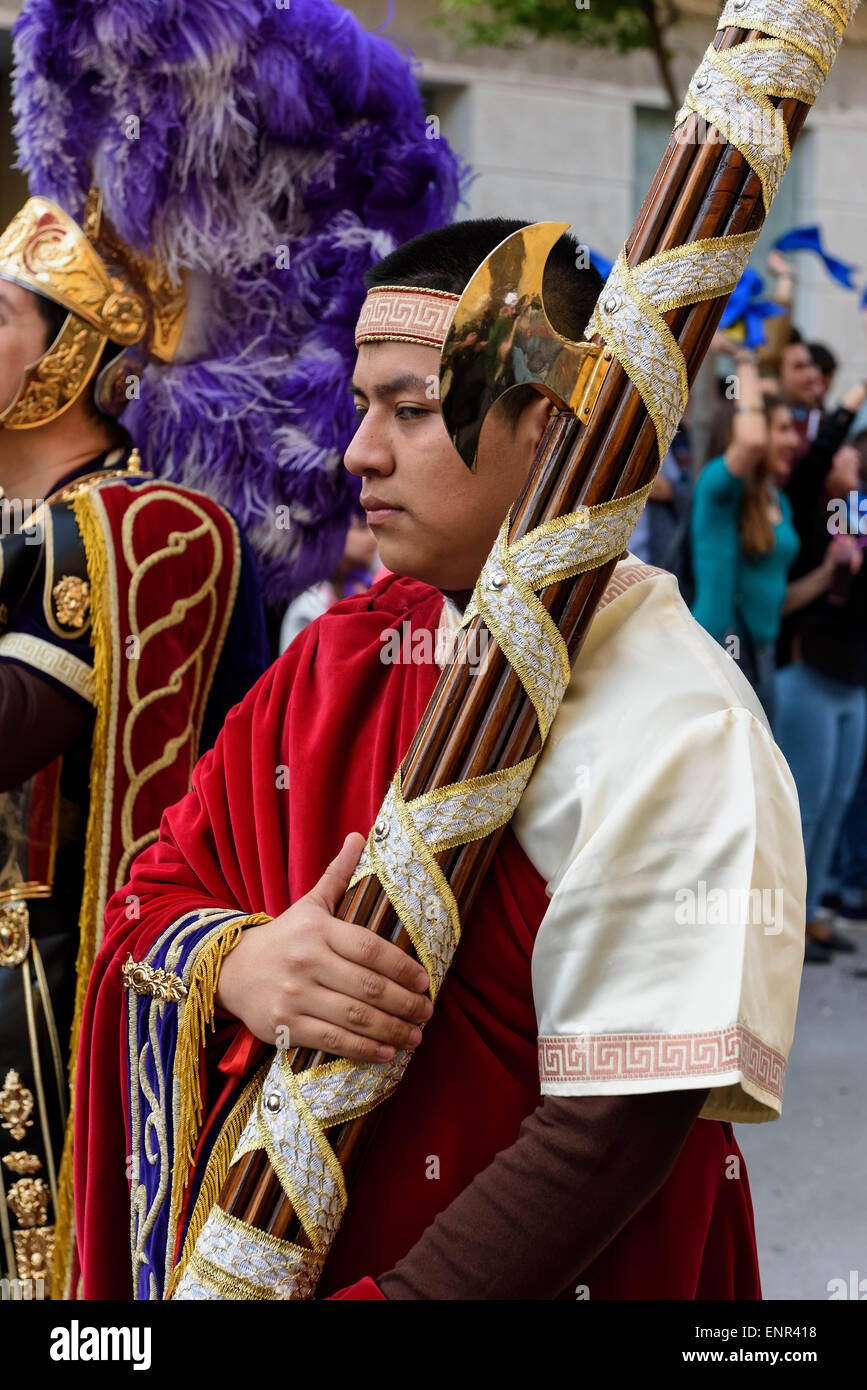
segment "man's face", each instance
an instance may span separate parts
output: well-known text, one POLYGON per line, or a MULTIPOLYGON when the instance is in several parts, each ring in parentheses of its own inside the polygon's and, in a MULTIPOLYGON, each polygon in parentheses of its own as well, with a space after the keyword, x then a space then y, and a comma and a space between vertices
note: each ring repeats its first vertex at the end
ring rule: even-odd
POLYGON ((850 491, 857 491, 860 487, 860 456, 858 451, 852 444, 844 443, 837 450, 833 456, 831 469, 825 478, 826 494, 830 497, 846 497, 850 491))
POLYGON ((812 407, 821 396, 822 388, 821 375, 806 344, 793 343, 788 345, 783 351, 780 370, 780 384, 784 395, 794 404, 812 407))
POLYGON ((361 498, 384 565, 396 573, 420 579, 447 592, 472 589, 504 518, 524 483, 551 406, 542 396, 522 413, 515 432, 493 412, 488 412, 480 441, 476 474, 467 468, 448 437, 437 394, 440 353, 434 348, 391 341, 360 346, 352 388, 360 425, 343 458, 348 470, 363 479, 361 498))
POLYGON ((38 310, 36 294, 14 283, 0 279, 0 412, 5 411, 16 396, 26 368, 36 362, 45 353, 47 330, 46 325, 38 310))

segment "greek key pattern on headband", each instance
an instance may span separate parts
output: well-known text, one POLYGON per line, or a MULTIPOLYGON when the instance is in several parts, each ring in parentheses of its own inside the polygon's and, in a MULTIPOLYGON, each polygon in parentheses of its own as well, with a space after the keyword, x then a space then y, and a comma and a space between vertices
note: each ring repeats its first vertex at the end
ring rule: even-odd
POLYGON ((378 286, 369 290, 357 322, 355 337, 356 347, 365 342, 388 341, 409 341, 440 348, 444 342, 453 318, 460 296, 443 291, 407 288, 396 286, 378 286))

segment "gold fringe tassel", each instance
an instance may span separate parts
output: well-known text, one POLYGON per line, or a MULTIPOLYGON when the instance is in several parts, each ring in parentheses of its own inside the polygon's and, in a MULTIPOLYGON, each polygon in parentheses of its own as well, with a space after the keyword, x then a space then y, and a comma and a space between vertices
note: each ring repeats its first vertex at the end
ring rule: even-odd
POLYGON ((210 1212, 216 1203, 242 1132, 255 1106, 259 1089, 263 1082, 270 1063, 266 1063, 247 1085, 221 1128, 217 1141, 211 1153, 188 1228, 178 1263, 172 1273, 166 1295, 167 1300, 172 1298, 192 1254, 199 1235, 210 1212))
POLYGON ((65 1301, 74 1295, 70 1287, 74 1246, 73 1144, 75 1104, 75 1077, 82 1018, 88 982, 95 959, 101 914, 105 904, 100 902, 100 879, 103 855, 102 830, 110 723, 112 671, 107 549, 100 523, 88 491, 74 498, 73 509, 84 544, 91 598, 95 718, 89 777, 90 801, 85 850, 83 891, 79 921, 79 947, 76 965, 76 989, 69 1059, 70 1103, 59 1176, 52 1299, 65 1301))

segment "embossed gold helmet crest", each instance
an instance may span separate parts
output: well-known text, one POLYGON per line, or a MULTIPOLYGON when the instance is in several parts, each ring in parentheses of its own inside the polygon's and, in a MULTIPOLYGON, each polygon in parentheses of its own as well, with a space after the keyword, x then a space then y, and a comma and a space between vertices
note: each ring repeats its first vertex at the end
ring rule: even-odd
POLYGON ((47 424, 68 409, 96 377, 94 391, 97 407, 105 414, 118 417, 128 402, 124 386, 127 375, 140 376, 148 360, 171 361, 178 349, 185 318, 186 296, 183 285, 170 280, 165 268, 139 254, 123 243, 103 216, 99 191, 90 189, 81 227, 55 203, 41 197, 31 197, 0 237, 0 276, 46 297, 69 311, 58 334, 41 358, 27 368, 15 398, 0 415, 0 428, 25 429, 47 424), (100 364, 107 345, 116 344, 118 351, 100 372, 100 364))

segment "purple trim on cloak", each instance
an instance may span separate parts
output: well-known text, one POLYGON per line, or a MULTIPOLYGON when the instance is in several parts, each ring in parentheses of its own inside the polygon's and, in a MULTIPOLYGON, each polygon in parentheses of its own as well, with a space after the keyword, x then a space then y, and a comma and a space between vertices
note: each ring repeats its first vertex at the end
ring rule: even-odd
MULTIPOLYGON (((172 1197, 171 1171, 175 1160, 175 1140, 172 1103, 173 1077, 181 1004, 155 1000, 151 995, 139 995, 130 990, 126 994, 127 1037, 129 1033, 129 1011, 133 1012, 136 1022, 135 1055, 130 1047, 126 1083, 131 1093, 136 1088, 140 1123, 137 1147, 130 1132, 128 1148, 136 1163, 131 1175, 132 1184, 144 1187, 144 1199, 133 1208, 136 1230, 155 1202, 162 1180, 169 1184, 142 1247, 145 1258, 133 1272, 134 1298, 146 1300, 152 1299, 151 1276, 161 1298, 166 1272, 166 1252, 172 1197), (146 1120, 154 1112, 141 1083, 140 1066, 153 1096, 165 1098, 153 1129, 146 1120), (156 1057, 150 1035, 152 1015, 160 1053, 156 1057), (162 1154, 157 1135, 164 1128, 166 1153, 162 1154)), ((228 908, 222 916, 211 916, 187 935, 170 970, 186 980, 192 960, 204 940, 243 913, 228 908)), ((148 952, 148 964, 155 968, 166 968, 166 958, 181 930, 195 924, 201 914, 193 912, 178 920, 164 935, 159 948, 148 952)))

